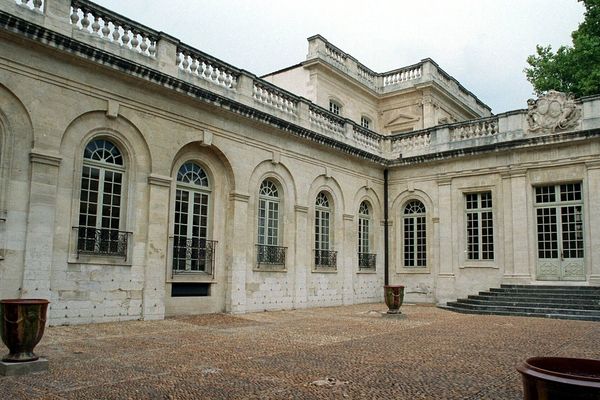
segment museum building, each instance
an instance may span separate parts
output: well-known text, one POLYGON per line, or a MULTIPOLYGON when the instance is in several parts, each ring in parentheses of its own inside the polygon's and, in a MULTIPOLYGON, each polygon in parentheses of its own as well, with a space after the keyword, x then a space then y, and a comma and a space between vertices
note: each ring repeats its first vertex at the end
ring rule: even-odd
POLYGON ((441 304, 499 284, 530 284, 600 286, 600 96, 576 99, 554 91, 528 103, 526 109, 493 115, 490 108, 430 59, 383 73, 375 72, 319 35, 308 38, 308 57, 297 65, 260 77, 221 61, 170 36, 86 0, 0 0, 0 298, 49 298, 51 325, 138 319, 161 319, 168 315, 273 310, 380 302, 384 283, 405 285, 405 301, 441 304))

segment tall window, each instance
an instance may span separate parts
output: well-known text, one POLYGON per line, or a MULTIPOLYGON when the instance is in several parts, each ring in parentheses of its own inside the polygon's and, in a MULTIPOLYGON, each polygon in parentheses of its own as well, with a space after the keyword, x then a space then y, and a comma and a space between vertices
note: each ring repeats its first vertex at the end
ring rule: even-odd
POLYGON ((259 191, 258 216, 258 244, 257 257, 258 264, 281 265, 285 265, 285 248, 280 246, 280 237, 281 233, 280 220, 280 196, 278 188, 273 181, 267 179, 262 182, 259 191))
POLYGON ((426 209, 422 202, 416 200, 412 200, 405 206, 403 218, 404 256, 404 265, 407 267, 426 267, 426 209))
POLYGON ((201 167, 193 162, 187 162, 181 166, 177 174, 177 184, 175 198, 174 233, 173 244, 173 273, 196 272, 212 273, 212 266, 215 242, 208 239, 209 220, 210 184, 207 174, 201 167))
POLYGON ((122 155, 119 149, 110 141, 102 139, 96 139, 89 142, 84 151, 81 185, 77 253, 84 253, 102 255, 126 256, 127 244, 127 234, 119 231, 121 227, 122 188, 125 169, 122 155))
POLYGON ((371 220, 368 202, 364 201, 359 205, 358 226, 358 253, 359 267, 360 269, 371 268, 375 268, 375 254, 370 254, 371 245, 370 240, 371 220))
POLYGON ((336 267, 336 252, 331 250, 331 239, 330 235, 331 227, 331 207, 330 202, 325 192, 321 192, 316 196, 315 209, 315 267, 336 267))
POLYGON ((481 193, 466 194, 465 198, 466 202, 466 218, 467 260, 494 260, 493 229, 492 196, 491 191, 481 193))
POLYGON ((335 101, 331 100, 329 102, 329 111, 337 115, 340 115, 341 111, 341 105, 335 101))

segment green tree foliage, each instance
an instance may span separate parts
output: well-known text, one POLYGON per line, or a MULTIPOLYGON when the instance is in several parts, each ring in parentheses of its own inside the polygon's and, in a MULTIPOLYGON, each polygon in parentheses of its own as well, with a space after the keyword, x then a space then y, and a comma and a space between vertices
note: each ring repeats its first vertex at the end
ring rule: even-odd
POLYGON ((573 46, 562 46, 554 53, 550 47, 536 46, 536 54, 528 57, 526 62, 531 66, 524 70, 528 80, 533 86, 535 91, 538 95, 549 90, 555 90, 572 93, 578 97, 596 94, 600 94, 600 0, 578 0, 584 4, 586 10, 584 20, 572 34, 573 46))

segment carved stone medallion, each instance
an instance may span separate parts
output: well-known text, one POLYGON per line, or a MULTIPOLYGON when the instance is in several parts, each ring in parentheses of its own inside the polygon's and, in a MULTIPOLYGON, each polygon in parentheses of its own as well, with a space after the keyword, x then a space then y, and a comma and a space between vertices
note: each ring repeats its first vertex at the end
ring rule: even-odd
POLYGON ((569 129, 576 126, 581 118, 581 106, 576 103, 573 97, 564 93, 555 91, 550 91, 536 100, 528 99, 528 110, 527 119, 529 126, 529 131, 534 132, 552 132, 569 129))

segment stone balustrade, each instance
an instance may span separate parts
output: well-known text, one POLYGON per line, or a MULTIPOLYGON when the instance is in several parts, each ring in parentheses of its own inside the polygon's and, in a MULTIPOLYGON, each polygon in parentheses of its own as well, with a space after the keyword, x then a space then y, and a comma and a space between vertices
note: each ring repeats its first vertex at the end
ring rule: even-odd
POLYGON ((498 133, 498 117, 488 118, 464 122, 466 123, 455 124, 450 127, 450 141, 457 141, 461 140, 493 135, 498 133))
POLYGON ((253 98, 258 102, 296 116, 297 110, 298 99, 294 96, 275 86, 260 80, 254 80, 253 87, 253 98))
POLYGON ((240 73, 238 69, 189 46, 181 44, 177 47, 176 55, 177 54, 175 62, 180 69, 194 76, 211 82, 217 85, 230 89, 235 89, 240 73))
POLYGON ((320 107, 310 104, 309 109, 309 119, 312 125, 316 126, 326 132, 330 134, 337 139, 345 138, 345 123, 344 119, 320 107))
POLYGON ((72 25, 83 31, 112 42, 120 46, 151 57, 155 57, 156 53, 156 44, 158 37, 158 32, 119 15, 109 10, 88 1, 72 0, 70 20, 72 25))
POLYGON ((353 125, 353 138, 356 143, 363 149, 367 151, 373 152, 377 152, 380 150, 382 137, 375 133, 358 125, 353 125))
POLYGON ((412 80, 417 79, 422 77, 422 66, 423 62, 415 65, 399 69, 389 72, 382 74, 383 87, 395 85, 403 82, 412 80))
MULTIPOLYGON (((519 110, 480 119, 387 136, 366 129, 346 118, 341 117, 303 98, 292 94, 243 70, 234 67, 161 32, 155 31, 86 0, 38 0, 30 1, 0 0, 0 13, 5 29, 32 38, 39 37, 45 44, 87 59, 121 71, 130 71, 138 77, 153 75, 153 82, 199 97, 203 101, 222 104, 229 110, 279 126, 302 137, 342 149, 356 155, 378 161, 403 159, 471 151, 479 146, 488 147, 504 142, 519 141, 535 136, 553 134, 554 130, 540 129, 532 130, 531 123, 546 127, 543 114, 528 116, 527 111, 519 110)), ((393 90, 407 82, 426 79, 435 79, 446 87, 453 87, 468 99, 470 94, 433 62, 429 60, 384 74, 377 74, 333 46, 325 47, 322 37, 310 38, 309 57, 326 57, 354 73, 358 80, 374 90, 393 90)), ((576 114, 583 130, 600 127, 600 97, 578 100, 576 114)), ((568 128, 579 126, 574 121, 568 128)), ((476 97, 471 97, 472 104, 476 104, 476 97)), ((555 130, 565 129, 559 124, 555 130)))
POLYGON ((44 8, 44 2, 41 0, 16 0, 16 3, 25 7, 27 7, 33 10, 40 11, 38 12, 43 12, 44 8))

